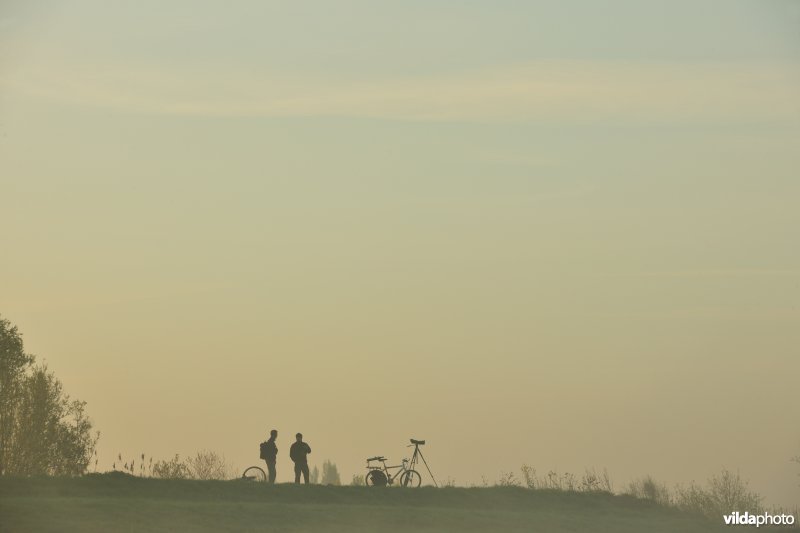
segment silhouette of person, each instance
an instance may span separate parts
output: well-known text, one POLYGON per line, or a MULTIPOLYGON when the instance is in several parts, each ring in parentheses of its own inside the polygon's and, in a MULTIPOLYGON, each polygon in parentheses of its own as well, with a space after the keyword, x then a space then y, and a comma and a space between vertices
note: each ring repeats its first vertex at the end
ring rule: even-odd
POLYGON ((278 434, 277 430, 273 429, 270 433, 270 437, 268 441, 266 441, 266 457, 264 458, 268 468, 269 479, 269 483, 274 484, 276 477, 276 459, 278 451, 275 441, 278 434))
POLYGON ((309 469, 307 461, 307 455, 312 452, 309 445, 303 441, 303 437, 301 433, 296 433, 296 442, 291 445, 290 452, 290 457, 294 463, 295 483, 300 483, 300 477, 302 472, 305 484, 309 484, 309 469))

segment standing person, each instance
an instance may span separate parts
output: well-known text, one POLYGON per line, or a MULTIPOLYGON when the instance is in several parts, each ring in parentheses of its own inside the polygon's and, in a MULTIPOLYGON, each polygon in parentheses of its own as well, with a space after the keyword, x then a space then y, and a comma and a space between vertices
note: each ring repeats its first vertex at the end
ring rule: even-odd
POLYGON ((261 445, 261 458, 265 460, 268 468, 269 479, 269 483, 274 484, 276 477, 276 459, 278 451, 275 441, 278 434, 277 430, 273 429, 270 433, 270 437, 268 441, 263 442, 261 445))
POLYGON ((296 433, 296 442, 291 445, 290 452, 290 457, 295 464, 294 468, 295 476, 295 483, 300 483, 300 476, 303 475, 305 484, 309 484, 309 469, 307 461, 307 455, 312 452, 309 445, 303 441, 303 437, 301 433, 296 433))

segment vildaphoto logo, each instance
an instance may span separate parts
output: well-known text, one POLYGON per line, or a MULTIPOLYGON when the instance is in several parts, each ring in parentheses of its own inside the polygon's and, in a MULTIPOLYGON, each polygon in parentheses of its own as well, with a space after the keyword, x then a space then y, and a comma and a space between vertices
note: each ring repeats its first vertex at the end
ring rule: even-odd
POLYGON ((754 525, 757 527, 764 525, 788 525, 790 526, 795 524, 795 517, 791 514, 779 514, 773 515, 769 513, 765 512, 761 514, 752 514, 748 512, 741 513, 737 511, 727 515, 722 515, 726 525, 754 525))

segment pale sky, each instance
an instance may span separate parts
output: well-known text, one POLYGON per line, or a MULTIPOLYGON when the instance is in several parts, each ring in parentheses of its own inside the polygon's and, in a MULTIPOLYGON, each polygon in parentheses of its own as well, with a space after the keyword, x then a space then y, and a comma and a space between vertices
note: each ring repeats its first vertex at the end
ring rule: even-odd
POLYGON ((0 313, 22 329, 27 349, 48 362, 73 396, 84 400, 99 431, 101 468, 109 468, 117 453, 163 457, 212 448, 240 467, 258 463, 257 445, 273 427, 280 431, 278 481, 291 479, 288 448, 296 431, 306 434, 315 464, 332 459, 348 481, 372 454, 401 459, 409 436, 427 439, 426 455, 437 477, 468 486, 529 464, 542 471, 607 468, 618 489, 645 473, 669 484, 701 481, 725 467, 738 471, 771 503, 791 505, 800 501, 798 470, 788 459, 800 452, 800 210, 800 1, 563 2, 200 2, 2 1, 0 14, 0 313))

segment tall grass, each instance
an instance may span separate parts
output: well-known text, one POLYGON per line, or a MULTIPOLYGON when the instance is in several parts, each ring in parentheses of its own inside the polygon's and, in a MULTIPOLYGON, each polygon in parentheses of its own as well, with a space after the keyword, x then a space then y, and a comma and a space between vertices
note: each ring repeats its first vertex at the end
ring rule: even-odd
POLYGON ((161 459, 155 460, 152 456, 148 459, 145 453, 141 453, 137 458, 124 458, 123 453, 118 453, 117 459, 112 465, 112 470, 118 472, 124 472, 131 475, 142 477, 151 477, 165 479, 178 479, 219 480, 237 478, 236 469, 226 460, 224 456, 213 451, 203 450, 183 460, 178 453, 169 459, 161 459))
MULTIPOLYGON (((534 468, 528 465, 522 465, 521 470, 525 486, 530 489, 548 489, 585 492, 613 492, 613 485, 606 469, 599 473, 593 468, 588 468, 579 476, 569 472, 560 473, 555 470, 551 470, 540 476, 534 468)), ((507 475, 499 484, 508 484, 513 476, 507 475)))

